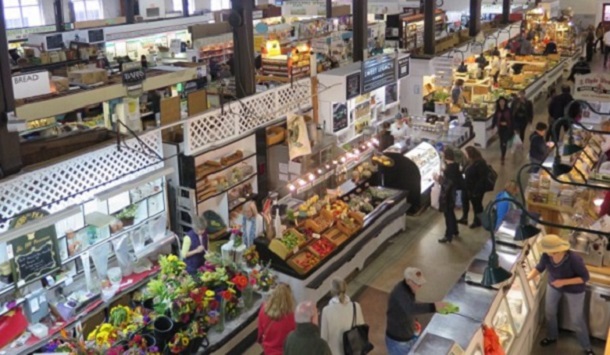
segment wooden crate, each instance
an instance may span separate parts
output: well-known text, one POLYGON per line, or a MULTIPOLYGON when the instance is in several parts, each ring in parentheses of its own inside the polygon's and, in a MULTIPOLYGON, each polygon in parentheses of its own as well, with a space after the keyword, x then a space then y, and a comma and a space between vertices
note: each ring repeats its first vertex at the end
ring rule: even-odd
POLYGON ((287 263, 292 268, 298 273, 302 275, 306 273, 314 267, 320 262, 320 258, 319 258, 309 250, 302 250, 290 258, 287 263), (307 259, 312 260, 311 265, 304 267, 299 262, 307 259))

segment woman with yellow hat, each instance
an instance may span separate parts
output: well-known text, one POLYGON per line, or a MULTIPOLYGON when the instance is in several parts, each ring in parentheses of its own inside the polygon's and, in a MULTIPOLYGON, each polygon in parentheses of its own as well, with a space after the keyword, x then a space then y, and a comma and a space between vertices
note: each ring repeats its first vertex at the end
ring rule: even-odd
POLYGON ((589 279, 589 273, 581 256, 570 251, 570 243, 556 235, 545 235, 539 243, 543 254, 539 263, 528 276, 528 280, 533 279, 546 270, 548 274, 548 284, 545 302, 545 312, 547 323, 547 337, 540 341, 540 346, 546 347, 558 341, 558 326, 557 315, 560 301, 563 296, 567 300, 569 312, 569 317, 574 323, 578 340, 587 355, 593 355, 587 325, 585 321, 584 312, 586 283, 589 279))

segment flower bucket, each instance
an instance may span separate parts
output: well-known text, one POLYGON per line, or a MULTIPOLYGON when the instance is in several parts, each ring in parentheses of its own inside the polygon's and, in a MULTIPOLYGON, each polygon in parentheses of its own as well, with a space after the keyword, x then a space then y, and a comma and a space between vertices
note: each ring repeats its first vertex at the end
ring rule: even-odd
POLYGON ((189 345, 188 354, 195 354, 199 353, 199 350, 203 344, 206 348, 207 347, 209 346, 209 342, 207 341, 207 337, 200 337, 192 339, 189 345), (205 341, 205 346, 204 343, 204 339, 205 341))
POLYGON ((165 316, 160 316, 155 319, 153 323, 154 331, 154 337, 159 348, 162 349, 164 348, 167 341, 174 335, 175 331, 173 321, 169 317, 165 316))

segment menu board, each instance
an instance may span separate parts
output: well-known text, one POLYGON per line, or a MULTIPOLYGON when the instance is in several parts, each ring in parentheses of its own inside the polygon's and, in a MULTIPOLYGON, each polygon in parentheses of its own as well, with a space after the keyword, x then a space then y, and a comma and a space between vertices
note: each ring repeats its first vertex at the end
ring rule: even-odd
POLYGON ((350 75, 346 77, 346 100, 349 100, 360 95, 361 91, 360 92, 361 86, 361 73, 359 72, 350 75))
MULTIPOLYGON (((54 270, 59 268, 59 260, 56 245, 56 231, 54 225, 50 225, 35 232, 24 235, 13 240, 8 243, 8 250, 9 258, 13 258, 11 264, 15 281, 18 287, 25 283, 36 279, 54 270)), ((13 227, 18 227, 30 221, 46 216, 44 212, 37 211, 30 212, 19 217, 13 227)))
POLYGON ((348 127, 348 112, 346 104, 342 103, 333 103, 333 133, 340 131, 348 127))
POLYGON ((385 55, 387 56, 380 56, 367 60, 362 63, 362 93, 367 93, 379 88, 390 84, 396 82, 396 62, 395 58, 385 55))
POLYGON ((410 57, 406 57, 398 60, 398 79, 408 76, 410 72, 410 57))

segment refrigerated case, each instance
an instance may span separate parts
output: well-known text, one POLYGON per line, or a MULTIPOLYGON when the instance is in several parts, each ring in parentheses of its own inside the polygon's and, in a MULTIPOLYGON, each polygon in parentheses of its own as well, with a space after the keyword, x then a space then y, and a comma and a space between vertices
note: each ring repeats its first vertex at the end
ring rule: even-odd
POLYGON ((394 160, 394 166, 379 168, 384 177, 383 185, 387 187, 408 191, 408 201, 412 206, 408 213, 414 214, 427 206, 430 201, 430 190, 434 183, 434 175, 440 173, 441 169, 441 161, 440 156, 435 147, 425 141, 403 155, 397 152, 388 152, 386 155, 394 160))
POLYGON ((610 290, 605 287, 599 287, 592 285, 588 285, 588 291, 590 291, 589 316, 589 327, 591 336, 600 339, 607 340, 608 333, 608 329, 610 329, 610 290))

